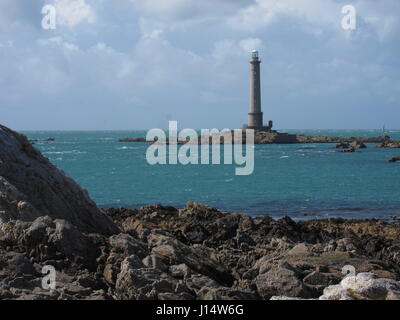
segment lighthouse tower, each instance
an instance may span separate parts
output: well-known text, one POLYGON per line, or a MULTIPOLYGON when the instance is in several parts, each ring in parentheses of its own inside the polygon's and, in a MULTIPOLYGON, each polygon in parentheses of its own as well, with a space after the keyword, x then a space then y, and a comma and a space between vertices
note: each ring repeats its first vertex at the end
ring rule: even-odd
POLYGON ((260 74, 260 67, 261 61, 258 55, 258 51, 252 50, 252 56, 250 62, 250 83, 249 90, 250 88, 249 97, 249 103, 248 124, 246 128, 266 131, 270 131, 272 128, 272 121, 270 121, 268 126, 263 126, 263 113, 261 107, 261 97, 260 74))

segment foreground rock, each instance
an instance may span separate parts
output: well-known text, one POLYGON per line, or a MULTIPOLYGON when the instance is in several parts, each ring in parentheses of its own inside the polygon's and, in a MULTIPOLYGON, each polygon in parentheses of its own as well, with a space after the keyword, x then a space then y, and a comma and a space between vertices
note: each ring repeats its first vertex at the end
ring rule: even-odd
MULTIPOLYGON (((244 215, 220 212, 212 207, 190 202, 186 207, 179 209, 157 205, 145 207, 137 210, 123 209, 111 209, 107 211, 122 231, 112 236, 83 232, 67 220, 40 217, 33 221, 10 221, 0 225, 0 299, 172 299, 176 300, 199 299, 278 299, 282 296, 303 299, 334 298, 343 295, 343 267, 350 265, 359 273, 373 273, 375 277, 389 279, 376 282, 391 285, 386 297, 373 295, 378 298, 393 299, 397 297, 396 284, 400 277, 400 224, 377 221, 320 220, 295 223, 289 218, 274 220, 268 217, 251 218, 244 215), (43 267, 51 265, 56 271, 56 290, 42 289, 43 267)), ((361 289, 359 298, 367 297, 361 289)))
POLYGON ((0 125, 0 221, 18 220, 31 221, 38 217, 47 215, 51 217, 68 220, 81 231, 108 234, 118 232, 117 227, 97 206, 89 197, 86 191, 54 166, 33 147, 26 137, 0 125))
POLYGON ((373 273, 361 273, 355 276, 348 276, 344 279, 343 279, 339 285, 331 286, 325 288, 324 293, 319 299, 322 300, 400 300, 400 282, 392 279, 378 279, 373 273))
POLYGON ((284 295, 292 297, 298 297, 309 298, 313 295, 310 288, 302 281, 301 282, 302 277, 300 272, 287 263, 285 263, 280 266, 276 268, 272 268, 267 272, 259 275, 255 280, 256 286, 257 284, 257 289, 261 297, 268 299, 276 295, 284 295))

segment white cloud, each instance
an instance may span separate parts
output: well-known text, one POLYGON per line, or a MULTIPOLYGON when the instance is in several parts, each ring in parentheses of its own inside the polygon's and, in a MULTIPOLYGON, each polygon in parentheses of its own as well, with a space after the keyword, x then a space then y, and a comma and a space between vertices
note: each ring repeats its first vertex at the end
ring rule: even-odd
MULTIPOLYGON (((132 125, 144 126, 151 125, 155 114, 162 118, 165 111, 196 123, 211 121, 206 114, 215 109, 221 110, 221 117, 214 117, 215 122, 225 123, 227 113, 240 122, 246 112, 248 61, 251 50, 259 49, 263 63, 263 82, 266 107, 275 104, 280 108, 269 108, 268 112, 280 109, 296 113, 296 109, 306 109, 321 102, 327 110, 334 110, 336 102, 355 101, 353 105, 369 105, 400 101, 400 90, 397 59, 398 45, 394 40, 380 44, 379 40, 386 40, 399 34, 398 16, 400 1, 385 0, 385 7, 376 1, 330 0, 245 0, 133 0, 119 0, 112 3, 108 0, 52 0, 60 9, 58 22, 65 24, 53 32, 40 29, 40 5, 29 11, 15 0, 0 0, 0 30, 3 25, 8 30, 0 35, 0 105, 16 109, 20 106, 36 105, 38 109, 47 105, 61 110, 63 105, 77 112, 84 110, 100 119, 117 115, 116 109, 121 108, 121 121, 132 115, 132 125), (354 2, 359 14, 359 29, 346 40, 346 32, 340 29, 341 9, 343 2, 354 2), (94 22, 89 29, 97 31, 82 34, 76 25, 94 22), (100 104, 113 106, 111 113, 104 106, 103 115, 97 112, 100 104), (139 105, 143 106, 139 117, 129 109, 139 105), (59 104, 46 101, 47 96, 59 100, 59 104)), ((120 127, 120 122, 115 120, 115 127, 120 127)), ((17 119, 14 113, 8 119, 17 119)), ((281 122, 288 118, 281 116, 281 122)))
POLYGON ((139 20, 139 26, 142 36, 142 37, 146 38, 157 39, 163 34, 166 27, 164 24, 159 22, 140 17, 139 20))
POLYGON ((321 28, 340 31, 345 37, 349 38, 347 33, 343 33, 341 26, 341 21, 344 16, 342 13, 342 6, 349 4, 354 5, 358 17, 373 28, 382 41, 393 35, 400 25, 398 12, 400 12, 400 2, 397 0, 387 0, 383 2, 368 0, 304 0, 300 1, 296 0, 255 0, 255 2, 228 18, 227 22, 230 27, 244 31, 253 32, 266 27, 280 20, 287 21, 287 17, 296 17, 312 26, 312 28, 303 23, 304 31, 312 33, 318 36, 321 32, 321 28))
POLYGON ((249 39, 244 39, 239 42, 239 46, 247 53, 249 53, 253 50, 260 50, 262 47, 262 43, 261 39, 257 38, 247 38, 249 39))
POLYGON ((79 48, 75 44, 64 41, 62 37, 58 36, 57 37, 53 37, 44 39, 38 39, 37 42, 40 46, 47 47, 51 47, 56 48, 54 47, 63 48, 64 50, 71 51, 79 51, 79 48))
POLYGON ((256 0, 253 4, 241 10, 236 14, 229 18, 228 23, 231 27, 248 31, 255 31, 268 25, 287 15, 296 16, 307 20, 311 23, 338 26, 340 21, 341 4, 335 1, 329 0, 322 1, 318 0, 304 0, 300 1, 296 0, 256 0))
MULTIPOLYGON (((367 25, 371 25, 375 31, 378 36, 380 40, 386 40, 397 33, 395 32, 398 31, 400 26, 399 16, 392 13, 382 14, 384 13, 379 13, 375 11, 371 10, 368 14, 365 15, 363 19, 367 25)), ((400 11, 400 5, 398 9, 400 11)))
POLYGON ((85 2, 85 0, 55 0, 54 4, 56 9, 57 17, 57 23, 71 27, 74 27, 79 24, 83 22, 93 23, 95 20, 95 13, 92 7, 85 2))
POLYGON ((195 2, 190 0, 166 0, 162 1, 152 0, 132 0, 132 1, 142 14, 159 18, 172 19, 188 19, 196 15, 195 2))
POLYGON ((243 7, 249 4, 252 0, 131 0, 131 1, 142 15, 165 21, 182 21, 194 19, 206 19, 230 15, 239 8, 243 7))
POLYGON ((238 41, 230 39, 221 40, 214 43, 214 47, 211 54, 213 61, 219 64, 229 62, 233 59, 237 58, 240 59, 245 59, 250 56, 252 50, 261 50, 263 47, 261 39, 257 38, 247 38, 238 41))

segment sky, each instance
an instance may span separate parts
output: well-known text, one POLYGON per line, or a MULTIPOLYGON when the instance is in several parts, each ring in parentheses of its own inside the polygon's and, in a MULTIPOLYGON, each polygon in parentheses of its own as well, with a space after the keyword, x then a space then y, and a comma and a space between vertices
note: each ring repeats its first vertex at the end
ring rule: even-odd
POLYGON ((361 129, 400 128, 400 0, 147 0, 0 0, 0 123, 16 130, 136 130, 155 128, 166 128, 169 120, 177 120, 179 128, 238 128, 247 122, 249 58, 253 49, 258 50, 261 58, 262 104, 265 122, 272 119, 277 129, 361 129), (343 29, 342 21, 346 14, 341 11, 344 5, 352 5, 356 10, 356 29, 343 29), (54 6, 56 14, 56 29, 44 29, 42 8, 46 5, 54 6))

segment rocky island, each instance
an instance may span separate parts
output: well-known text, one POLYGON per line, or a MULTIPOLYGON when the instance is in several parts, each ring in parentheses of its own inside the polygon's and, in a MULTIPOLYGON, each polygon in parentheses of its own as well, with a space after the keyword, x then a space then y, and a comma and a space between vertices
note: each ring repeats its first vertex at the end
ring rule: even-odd
MULTIPOLYGON (((283 133, 272 130, 268 131, 260 130, 255 130, 254 135, 254 144, 299 144, 322 143, 326 143, 349 144, 353 143, 357 144, 372 143, 377 143, 376 148, 400 148, 400 141, 396 140, 391 140, 390 136, 382 136, 369 138, 363 137, 350 137, 324 136, 310 136, 294 134, 283 133)), ((210 136, 200 136, 194 141, 190 141, 189 138, 185 139, 178 139, 177 144, 183 144, 189 143, 194 144, 211 144, 214 138, 221 143, 225 141, 233 141, 233 143, 245 143, 246 139, 245 130, 242 130, 242 133, 240 139, 232 139, 233 135, 233 131, 228 131, 210 136)), ((117 141, 122 142, 137 142, 160 143, 169 143, 169 139, 161 140, 156 140, 158 139, 148 141, 146 138, 122 138, 117 141)))
POLYGON ((102 210, 89 197, 86 191, 54 166, 33 147, 26 137, 0 125, 0 299, 40 300, 45 299, 89 299, 93 300, 124 299, 176 299, 180 300, 203 299, 298 299, 347 300, 375 299, 391 300, 400 299, 400 223, 391 223, 378 220, 348 220, 336 219, 296 222, 288 217, 278 220, 267 217, 251 217, 236 213, 222 212, 202 204, 190 202, 183 208, 152 205, 136 209, 119 208, 102 210), (43 289, 43 266, 53 266, 56 271, 56 284, 53 290, 43 289))

